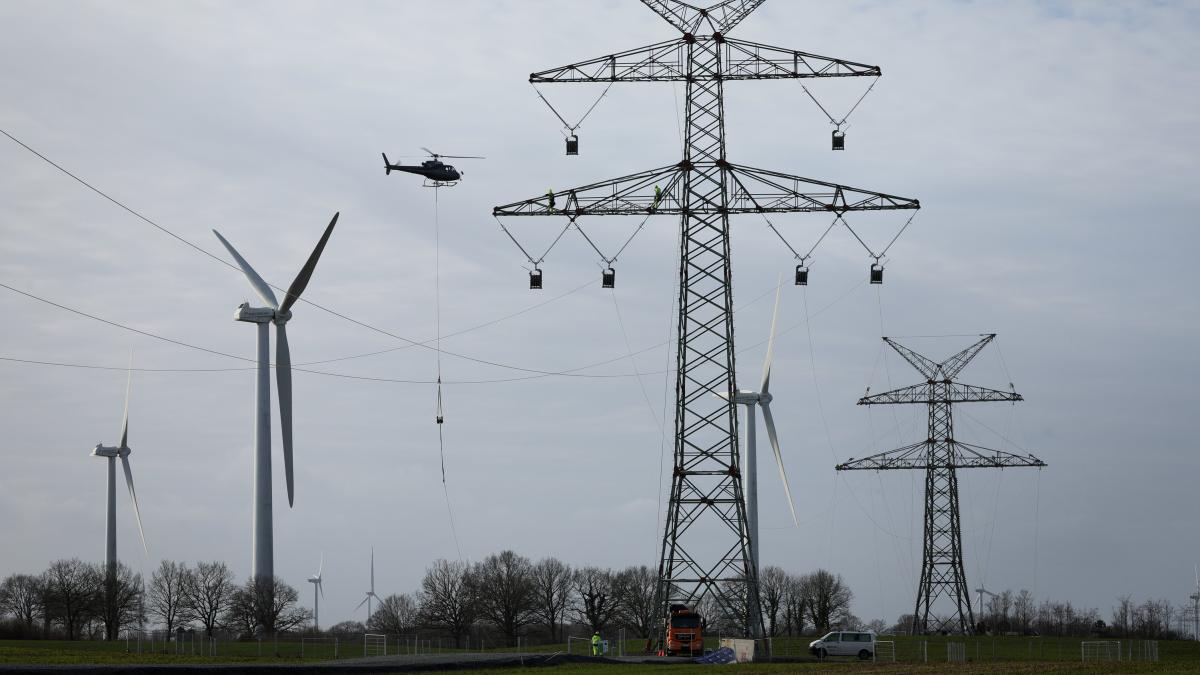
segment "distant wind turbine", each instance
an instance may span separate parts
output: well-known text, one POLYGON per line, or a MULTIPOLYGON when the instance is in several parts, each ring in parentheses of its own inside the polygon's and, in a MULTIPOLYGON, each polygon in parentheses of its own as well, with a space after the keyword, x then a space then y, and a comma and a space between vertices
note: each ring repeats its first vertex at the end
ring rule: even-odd
POLYGON ((114 447, 109 447, 98 443, 90 455, 108 459, 107 486, 105 573, 110 576, 115 575, 117 562, 116 507, 116 470, 115 463, 118 456, 121 461, 126 483, 132 501, 140 535, 144 550, 148 553, 128 457, 131 452, 127 442, 128 436, 129 406, 132 376, 132 353, 131 351, 120 444, 114 447))
POLYGON ((782 285, 777 290, 766 356, 764 362, 760 391, 740 390, 734 393, 734 403, 746 406, 746 453, 744 471, 748 529, 751 536, 751 556, 756 572, 759 566, 759 533, 755 407, 760 406, 792 518, 798 528, 799 524, 793 501, 770 406, 773 399, 769 389, 782 285))
POLYGON ((378 600, 378 596, 375 594, 374 579, 374 552, 372 546, 371 550, 370 569, 370 589, 367 591, 363 600, 355 609, 356 611, 366 604, 368 609, 367 622, 368 624, 372 614, 371 603, 372 598, 378 600))
POLYGON ((323 598, 323 554, 322 552, 319 568, 317 574, 307 579, 307 581, 314 584, 314 631, 319 632, 319 596, 323 598))
POLYGON ((290 310, 305 289, 339 216, 336 212, 312 253, 288 289, 282 306, 277 300, 270 286, 218 231, 213 232, 233 257, 251 285, 268 307, 252 309, 248 302, 242 304, 235 314, 235 320, 258 324, 256 385, 253 537, 252 568, 255 579, 271 582, 273 577, 272 485, 271 481, 270 366, 268 324, 275 323, 277 338, 276 372, 282 432, 284 465, 289 506, 294 503, 292 424, 292 398, 290 353, 285 326, 292 315, 290 310))

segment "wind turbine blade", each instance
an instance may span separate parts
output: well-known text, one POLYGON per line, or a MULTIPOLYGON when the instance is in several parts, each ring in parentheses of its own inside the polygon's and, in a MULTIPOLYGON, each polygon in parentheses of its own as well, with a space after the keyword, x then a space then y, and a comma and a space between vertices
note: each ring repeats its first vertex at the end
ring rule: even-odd
POLYGON ((321 598, 324 599, 323 587, 323 583, 322 581, 318 581, 317 585, 319 593, 321 598))
POLYGON ((129 464, 128 455, 121 455, 121 461, 127 485, 134 508, 140 536, 144 550, 148 557, 148 547, 145 540, 138 502, 129 464))
POLYGON ((312 253, 288 289, 282 306, 278 309, 285 314, 293 306, 305 289, 327 242, 339 217, 340 212, 335 214, 330 222, 312 253))
POLYGON ((782 285, 781 280, 777 287, 776 295, 767 350, 764 364, 762 380, 759 393, 768 393, 771 370, 772 365, 778 315, 781 297, 782 285))
POLYGON ((763 402, 762 407, 764 419, 770 442, 772 446, 787 500, 790 511, 795 525, 799 528, 799 521, 795 510, 788 479, 786 473, 774 423, 769 404, 763 402))
POLYGON ((323 570, 323 552, 321 555, 319 568, 317 576, 318 580, 322 578, 323 570))
POLYGON ((374 595, 374 565, 373 546, 371 549, 370 577, 370 591, 369 595, 374 595))
POLYGON ((249 282, 261 298, 273 309, 277 309, 279 305, 271 288, 267 283, 220 233, 214 229, 214 233, 233 257, 243 272, 249 282))
POLYGON ((358 606, 356 606, 355 611, 356 611, 366 604, 369 598, 369 595, 362 600, 358 606))
POLYGON ((133 352, 131 348, 130 355, 129 366, 127 370, 127 386, 124 409, 121 437, 119 448, 123 448, 127 447, 129 411, 129 406, 131 390, 132 370, 132 364, 133 352))
POLYGON ((294 503, 292 397, 290 350, 284 323, 277 323, 276 327, 277 333, 276 366, 277 386, 279 402, 285 476, 289 506, 292 507, 294 503))

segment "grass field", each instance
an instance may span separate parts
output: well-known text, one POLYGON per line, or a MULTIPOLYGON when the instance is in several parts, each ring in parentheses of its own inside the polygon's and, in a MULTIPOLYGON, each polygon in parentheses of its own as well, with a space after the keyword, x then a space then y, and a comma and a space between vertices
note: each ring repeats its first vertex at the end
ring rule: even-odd
MULTIPOLYGON (((1193 641, 1162 641, 1158 643, 1159 662, 1081 663, 1079 638, 1025 638, 1021 637, 931 638, 896 636, 897 663, 860 663, 852 659, 833 659, 819 664, 807 655, 807 644, 813 637, 774 639, 774 654, 787 662, 750 664, 722 667, 746 673, 825 672, 866 671, 872 673, 946 672, 982 673, 1200 673, 1200 643, 1193 641), (950 642, 966 643, 967 664, 947 664, 946 644, 950 642), (923 662, 922 654, 928 652, 929 662, 923 662)), ((156 643, 153 653, 146 642, 138 654, 136 643, 91 641, 0 641, 0 664, 44 665, 193 664, 278 664, 328 661, 334 659, 332 644, 301 643, 293 639, 277 641, 218 642, 215 656, 186 654, 174 654, 175 644, 169 646, 170 653, 163 653, 163 642, 156 643)), ((714 666, 643 666, 564 664, 552 671, 571 675, 601 672, 613 675, 658 672, 667 667, 673 672, 711 671, 714 666)), ((363 656, 361 641, 339 642, 339 658, 351 658, 363 656)), ((566 650, 565 644, 524 647, 525 652, 549 653, 566 650)), ((624 652, 634 657, 644 650, 644 640, 628 640, 624 652)), ((509 652, 515 649, 495 649, 488 652, 509 652)), ((583 651, 576 643, 575 653, 583 651)), ((449 648, 440 652, 453 653, 449 648)))

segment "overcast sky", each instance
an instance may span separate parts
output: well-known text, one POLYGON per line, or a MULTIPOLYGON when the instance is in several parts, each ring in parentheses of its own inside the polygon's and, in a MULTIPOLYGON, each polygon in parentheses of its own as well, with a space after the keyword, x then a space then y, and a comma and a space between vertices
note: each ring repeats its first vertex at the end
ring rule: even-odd
MULTIPOLYGON (((306 579, 326 556, 322 625, 357 617, 374 544, 378 594, 413 590, 434 558, 476 560, 504 548, 579 565, 657 565, 671 448, 675 219, 653 218, 617 263, 617 289, 601 290, 597 255, 572 231, 546 259, 544 291, 529 291, 522 256, 491 219, 491 206, 679 161, 681 86, 617 84, 580 129, 581 156, 564 157, 558 122, 527 83, 528 73, 675 37, 673 29, 635 0, 296 3, 0 2, 0 128, 187 241, 229 260, 209 230, 216 227, 277 287, 289 284, 335 210, 342 215, 305 297, 379 332, 301 302, 289 327, 293 362, 327 374, 295 372, 296 504, 288 510, 275 423, 275 571, 312 601, 306 579), (438 198, 413 175, 384 175, 379 154, 420 155, 420 146, 488 159, 457 161, 467 178, 438 198), (441 484, 435 405, 436 354, 380 332, 424 342, 436 336, 435 252, 439 254, 443 348, 445 464, 457 546, 441 484), (529 377, 603 363, 568 376, 529 377)), ((917 336, 906 343, 940 361, 986 331, 1000 334, 960 380, 1022 392, 1026 403, 961 406, 954 419, 959 440, 1042 457, 1049 468, 960 473, 968 585, 1020 589, 1108 612, 1118 594, 1186 601, 1196 563, 1200 305, 1194 291, 1200 149, 1200 4, 1193 2, 808 2, 772 0, 735 29, 734 37, 879 65, 885 75, 851 118, 845 153, 829 151, 829 123, 795 81, 733 82, 726 87, 728 157, 735 162, 921 199, 923 208, 890 253, 883 287, 867 285, 868 256, 844 228, 835 229, 817 250, 808 288, 785 285, 773 380, 774 408, 802 528, 793 527, 771 459, 761 463, 762 560, 800 573, 824 567, 846 575, 859 617, 893 619, 912 608, 920 561, 922 477, 918 472, 835 473, 834 463, 924 439, 924 407, 855 407, 861 394, 919 381, 907 363, 881 350, 881 335, 917 336)), ((39 571, 56 558, 103 559, 105 470, 90 448, 118 441, 128 350, 135 355, 129 444, 150 554, 141 553, 128 495, 118 494, 119 557, 147 574, 159 559, 228 561, 242 580, 249 574, 253 375, 245 362, 134 334, 0 288, 0 357, 110 368, 81 368, 0 361, 0 575, 39 571)), ((0 283, 135 329, 243 358, 253 357, 254 329, 232 320, 238 303, 257 300, 242 276, 103 199, 6 137, 0 136, 0 283)), ((796 262, 761 219, 741 217, 731 223, 739 386, 758 384, 774 285, 796 262)), ((794 247, 808 249, 829 223, 822 215, 774 218, 794 247)), ((603 88, 561 84, 542 91, 575 120, 603 88)), ((878 250, 908 217, 898 212, 849 219, 878 250)), ((856 78, 809 87, 833 111, 845 111, 868 83, 856 78)), ((611 253, 637 222, 616 217, 583 224, 611 253)), ((531 249, 547 246, 557 226, 549 219, 515 219, 514 232, 531 249)))

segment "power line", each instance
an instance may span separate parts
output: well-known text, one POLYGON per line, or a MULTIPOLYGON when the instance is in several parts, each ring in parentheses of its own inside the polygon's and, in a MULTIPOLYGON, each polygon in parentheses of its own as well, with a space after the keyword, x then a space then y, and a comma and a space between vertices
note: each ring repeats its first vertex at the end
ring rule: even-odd
MULTIPOLYGON (((156 222, 96 187, 4 130, 0 128, 0 133, 74 180, 139 219, 176 240, 229 268, 237 270, 236 266, 156 222)), ((423 342, 404 337, 351 317, 302 297, 300 301, 348 322, 406 343, 410 346, 425 348, 466 360, 496 367, 543 375, 558 374, 548 371, 522 367, 470 356, 454 352, 444 351, 423 342)), ((268 284, 275 290, 286 293, 286 289, 272 284, 268 284)), ((242 357, 232 357, 244 360, 252 360, 242 357)))

